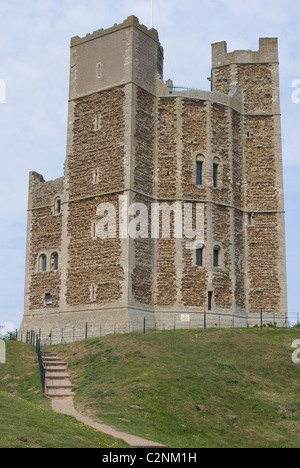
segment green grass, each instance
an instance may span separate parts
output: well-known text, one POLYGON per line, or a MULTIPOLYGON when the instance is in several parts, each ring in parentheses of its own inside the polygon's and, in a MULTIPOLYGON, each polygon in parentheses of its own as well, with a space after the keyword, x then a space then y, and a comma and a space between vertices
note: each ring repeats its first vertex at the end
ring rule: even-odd
POLYGON ((171 447, 183 448, 210 447, 300 447, 300 368, 291 361, 293 339, 300 339, 300 331, 292 329, 257 329, 231 330, 199 330, 155 332, 144 335, 111 336, 55 347, 56 351, 68 361, 76 392, 75 404, 80 411, 124 431, 162 443, 171 447))
POLYGON ((31 346, 12 341, 7 343, 7 364, 0 364, 0 448, 92 448, 127 447, 125 443, 116 440, 80 423, 74 418, 52 412, 50 401, 42 392, 38 365, 35 351, 31 346))

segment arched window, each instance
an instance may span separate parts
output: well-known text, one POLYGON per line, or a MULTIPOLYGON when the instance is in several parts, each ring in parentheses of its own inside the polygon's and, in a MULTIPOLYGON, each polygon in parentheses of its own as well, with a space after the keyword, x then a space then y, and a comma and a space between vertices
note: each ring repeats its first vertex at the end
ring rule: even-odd
POLYGON ((51 268, 53 271, 57 271, 58 269, 58 265, 59 265, 58 263, 59 257, 57 253, 52 253, 51 258, 51 268))
POLYGON ((214 163, 213 166, 213 184, 214 188, 217 188, 218 186, 218 174, 219 176, 218 172, 219 166, 217 163, 214 163))
POLYGON ((220 256, 221 250, 220 246, 216 246, 214 247, 213 256, 213 266, 217 268, 220 267, 220 256))
POLYGON ((196 251, 196 266, 199 267, 203 267, 203 247, 199 248, 197 248, 196 251))
POLYGON ((41 254, 43 255, 40 255, 39 260, 39 271, 46 272, 47 270, 47 256, 45 254, 41 254))
POLYGON ((202 154, 198 154, 196 157, 196 185, 198 186, 202 186, 203 184, 204 166, 205 158, 202 154))
POLYGON ((221 160, 217 157, 215 157, 213 161, 213 187, 216 188, 221 188, 222 184, 222 165, 221 160))

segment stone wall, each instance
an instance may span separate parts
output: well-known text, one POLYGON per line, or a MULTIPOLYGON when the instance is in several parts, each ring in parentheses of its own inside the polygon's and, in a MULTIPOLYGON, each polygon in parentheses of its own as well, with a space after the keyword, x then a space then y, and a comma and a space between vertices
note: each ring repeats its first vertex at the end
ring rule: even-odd
MULTIPOLYGON (((284 324, 286 313, 285 246, 277 40, 261 39, 259 51, 236 51, 228 54, 225 42, 213 44, 212 91, 174 91, 170 83, 166 86, 162 80, 163 52, 156 30, 149 30, 132 16, 123 23, 107 30, 99 30, 85 37, 72 39, 67 154, 64 178, 46 182, 40 174, 30 173, 25 292, 25 312, 21 330, 42 329, 42 337, 52 336, 53 341, 78 339, 106 334, 158 329, 212 326, 246 326, 248 318, 254 326, 262 309, 271 317, 281 317, 284 324), (151 239, 151 214, 153 203, 179 204, 189 203, 193 205, 192 228, 196 226, 196 205, 200 203, 204 210, 203 237, 192 250, 185 232, 179 240, 174 236, 174 212, 170 213, 171 227, 169 239, 163 237, 167 227, 161 219, 159 239, 151 239), (120 195, 148 210, 148 225, 138 238, 120 235, 120 195), (104 203, 109 204, 116 216, 116 236, 112 238, 99 237, 97 227, 101 217, 96 209, 104 203), (195 247, 203 248, 203 266, 197 266, 195 247), (202 161, 202 184, 196 184, 197 161, 202 161), (54 269, 51 260, 53 252, 59 255, 58 269, 54 269), (47 257, 47 271, 41 271, 41 254, 47 257), (219 248, 219 265, 214 265, 214 252, 219 248), (45 296, 51 293, 52 303, 46 306, 45 296), (214 164, 217 169, 217 183, 214 179, 214 164), (60 211, 56 209, 57 196, 60 200, 60 211), (210 296, 212 310, 208 311, 210 296)), ((132 213, 126 217, 129 223, 134 217, 132 213)))
POLYGON ((59 264, 61 261, 61 247, 62 225, 62 218, 61 213, 55 214, 55 198, 62 195, 63 189, 63 178, 53 181, 45 182, 42 176, 31 172, 30 177, 29 215, 31 222, 30 228, 28 234, 28 241, 29 259, 27 267, 28 285, 28 289, 26 293, 29 304, 29 310, 46 309, 45 298, 45 293, 51 293, 53 302, 51 307, 58 308, 60 299, 60 270, 53 271, 53 265, 51 265, 51 255, 56 252, 59 257, 59 264), (41 255, 45 255, 47 259, 46 271, 42 271, 42 266, 40 262, 41 255))

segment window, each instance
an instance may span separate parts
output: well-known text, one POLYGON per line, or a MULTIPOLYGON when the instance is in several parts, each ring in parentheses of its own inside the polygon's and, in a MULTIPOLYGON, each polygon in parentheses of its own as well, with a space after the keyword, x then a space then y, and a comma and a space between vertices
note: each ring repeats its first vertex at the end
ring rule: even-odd
POLYGON ((52 295, 50 293, 46 293, 45 296, 45 306, 49 307, 52 306, 52 295))
POLYGON ((219 267, 220 265, 220 247, 216 247, 214 248, 213 257, 213 266, 215 267, 219 267))
POLYGON ((203 248, 198 248, 196 251, 196 266, 198 267, 202 267, 203 265, 203 248))
POLYGON ((198 185, 202 185, 203 181, 203 161, 197 161, 196 164, 196 184, 198 185))
POLYGON ((98 115, 95 117, 94 124, 94 131, 99 131, 101 128, 101 119, 100 115, 98 115))
POLYGON ((203 184, 204 167, 205 161, 205 156, 202 154, 197 154, 196 157, 196 185, 198 186, 202 186, 203 184))
POLYGON ((54 201, 54 214, 57 215, 61 213, 61 199, 60 197, 56 197, 54 201))
POLYGON ((96 223, 95 221, 92 222, 91 231, 91 235, 93 239, 96 239, 97 238, 96 223))
POLYGON ((90 287, 90 298, 91 302, 95 302, 97 299, 97 285, 93 284, 90 287))
POLYGON ((47 258, 45 254, 41 254, 43 255, 40 255, 39 260, 39 271, 46 272, 47 270, 47 258))
POLYGON ((222 160, 218 157, 214 157, 213 161, 212 174, 213 184, 213 188, 220 189, 223 187, 223 164, 222 160))
POLYGON ((219 168, 219 164, 215 163, 213 165, 213 187, 216 188, 218 187, 218 176, 219 168))
POLYGON ((248 216, 248 224, 250 227, 254 225, 254 217, 253 213, 249 213, 248 216))
POLYGON ((212 309, 213 296, 213 292, 208 292, 208 310, 211 311, 212 309))
POLYGON ((100 78, 101 77, 102 67, 102 63, 100 62, 98 63, 97 64, 97 68, 96 66, 97 70, 97 78, 100 78))
POLYGON ((51 256, 51 268, 53 271, 57 271, 58 269, 58 255, 57 253, 53 253, 51 256))
POLYGON ((95 185, 99 183, 99 171, 98 169, 94 169, 93 174, 93 184, 95 185))

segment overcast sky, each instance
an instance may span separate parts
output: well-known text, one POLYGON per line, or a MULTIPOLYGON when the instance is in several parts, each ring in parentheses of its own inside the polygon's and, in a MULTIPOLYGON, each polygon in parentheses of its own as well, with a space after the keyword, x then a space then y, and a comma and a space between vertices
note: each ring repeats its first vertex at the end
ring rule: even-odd
MULTIPOLYGON (((7 328, 14 329, 20 327, 23 311, 28 173, 33 170, 44 175, 46 180, 62 177, 66 148, 66 141, 70 38, 76 35, 83 36, 98 29, 109 27, 133 14, 139 18, 140 22, 150 27, 151 15, 150 0, 0 0, 0 125, 1 130, 0 151, 1 162, 0 179, 0 256, 1 260, 0 277, 0 324, 6 324, 7 328), (4 82, 6 86, 6 100, 4 104, 4 82)), ((300 79, 300 34, 299 30, 300 0, 253 0, 249 2, 238 0, 154 0, 154 26, 158 31, 165 53, 164 79, 173 79, 175 85, 208 90, 211 64, 211 43, 227 40, 228 51, 239 49, 257 50, 259 37, 279 37, 284 174, 285 190, 289 312, 300 312, 300 301, 298 293, 300 254, 299 242, 300 236, 299 204, 300 198, 300 171, 299 130, 300 104, 292 102, 293 82, 300 79)))

